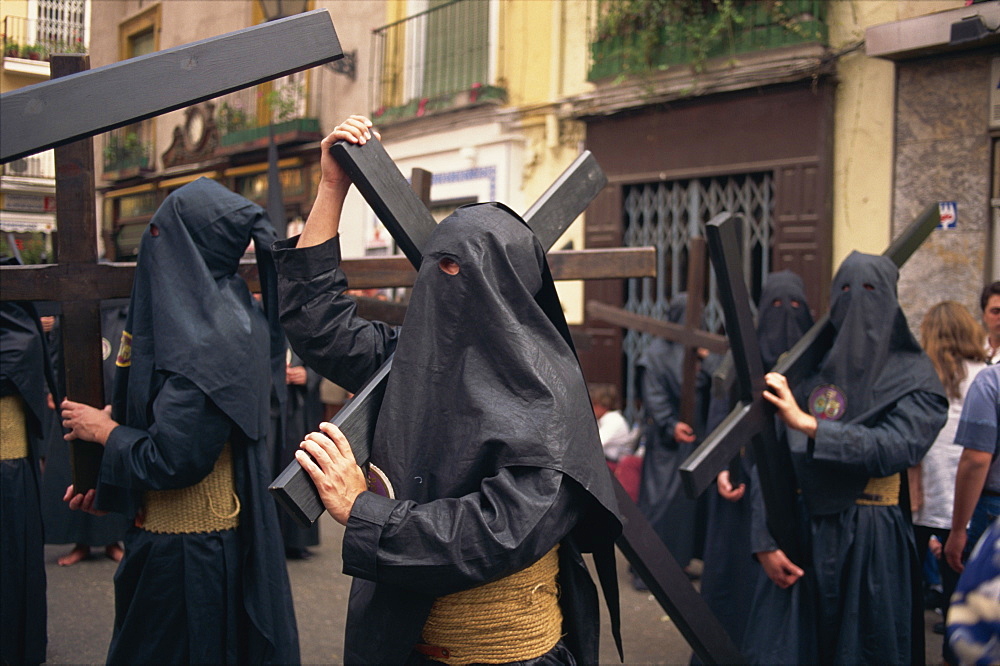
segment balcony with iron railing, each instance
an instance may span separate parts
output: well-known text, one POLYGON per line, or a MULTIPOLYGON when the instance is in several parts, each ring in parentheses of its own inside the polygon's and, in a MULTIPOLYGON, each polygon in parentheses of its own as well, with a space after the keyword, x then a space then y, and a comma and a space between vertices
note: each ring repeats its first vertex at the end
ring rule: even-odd
POLYGON ((269 133, 273 131, 276 144, 300 143, 322 139, 319 119, 311 110, 307 73, 297 73, 215 99, 215 124, 219 132, 219 151, 229 153, 267 146, 269 133))
POLYGON ((491 80, 490 56, 496 45, 490 34, 490 3, 479 0, 453 0, 377 29, 373 31, 372 118, 384 123, 418 117, 479 104, 501 104, 506 102, 507 90, 491 80))
POLYGON ((814 43, 826 45, 828 40, 827 9, 825 0, 786 0, 770 2, 750 0, 598 0, 597 10, 591 21, 592 40, 591 45, 592 64, 588 78, 593 82, 615 76, 654 72, 678 65, 691 65, 697 71, 709 60, 788 46, 814 43))
POLYGON ((49 19, 34 19, 16 16, 6 16, 3 20, 3 59, 16 59, 36 61, 48 61, 53 53, 87 53, 86 29, 79 23, 49 19))
POLYGON ((117 181, 135 177, 153 170, 154 165, 153 152, 153 125, 151 119, 110 131, 103 136, 102 163, 104 180, 117 181))

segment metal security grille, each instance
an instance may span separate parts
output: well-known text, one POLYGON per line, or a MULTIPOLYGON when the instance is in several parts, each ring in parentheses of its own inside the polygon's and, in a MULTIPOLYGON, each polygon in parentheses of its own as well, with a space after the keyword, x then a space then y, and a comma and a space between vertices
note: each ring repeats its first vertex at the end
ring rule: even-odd
POLYGON ((83 0, 38 0, 37 16, 38 20, 38 42, 55 44, 58 51, 83 52, 86 46, 86 17, 87 3, 83 0))
MULTIPOLYGON (((763 279, 771 269, 771 252, 773 244, 773 216, 774 186, 771 172, 626 185, 623 190, 624 245, 630 247, 653 246, 657 248, 657 278, 629 279, 626 284, 625 306, 629 311, 665 320, 671 298, 687 290, 688 251, 691 236, 705 236, 705 225, 717 214, 728 211, 745 219, 742 238, 744 278, 755 300, 759 294, 763 279)), ((638 396, 636 382, 636 363, 652 338, 647 334, 628 330, 623 339, 626 405, 632 419, 638 396)), ((707 330, 722 331, 724 322, 714 271, 706 260, 706 299, 704 314, 707 330)))

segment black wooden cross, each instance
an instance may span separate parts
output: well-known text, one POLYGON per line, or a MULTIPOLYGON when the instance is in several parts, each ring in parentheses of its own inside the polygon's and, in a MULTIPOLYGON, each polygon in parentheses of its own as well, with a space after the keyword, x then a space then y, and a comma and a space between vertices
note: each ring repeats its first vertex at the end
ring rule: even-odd
POLYGON ((705 241, 702 237, 692 237, 689 241, 687 295, 687 306, 683 325, 642 315, 598 301, 588 301, 586 305, 587 314, 596 319, 628 329, 639 331, 684 345, 685 350, 681 381, 682 392, 679 416, 681 421, 694 427, 696 406, 696 377, 699 358, 697 349, 702 348, 718 354, 725 353, 729 347, 726 337, 701 330, 699 326, 702 314, 704 293, 705 241))
MULTIPOLYGON (((687 577, 621 485, 613 481, 624 526, 618 545, 701 660, 707 663, 739 663, 742 656, 687 577)), ((377 141, 370 141, 363 146, 340 143, 333 147, 334 155, 404 250, 412 254, 411 260, 418 265, 420 247, 433 228, 428 223, 429 213, 419 210, 420 202, 377 141), (410 234, 410 222, 415 219, 414 230, 410 234)), ((584 153, 526 214, 525 218, 545 248, 549 248, 604 185, 606 179, 589 153, 584 153)), ((370 444, 391 363, 391 357, 332 421, 345 432, 357 460, 362 463, 369 458, 370 444)), ((294 462, 273 482, 271 489, 279 500, 297 519, 311 522, 323 512, 323 506, 302 467, 294 462)), ((608 277, 607 270, 594 277, 608 277)))
MULTIPOLYGON (((61 301, 65 328, 65 363, 67 393, 74 399, 95 406, 103 406, 103 376, 100 349, 100 299, 130 296, 134 263, 100 264, 97 259, 92 137, 96 134, 342 57, 342 52, 328 10, 318 10, 91 70, 88 56, 70 55, 53 56, 53 80, 0 95, 0 136, 0 164, 56 146, 57 250, 58 264, 2 268, 2 300, 61 301), (120 100, 118 105, 108 105, 108 99, 120 100)), ((75 440, 70 444, 74 484, 79 492, 95 487, 102 448, 97 444, 75 440)))
MULTIPOLYGON (((800 547, 794 528, 795 479, 787 446, 777 440, 774 431, 774 407, 761 396, 765 387, 758 345, 749 306, 749 296, 738 267, 737 220, 724 213, 710 223, 708 230, 712 261, 718 275, 728 334, 732 346, 740 400, 731 412, 681 466, 680 471, 688 496, 697 498, 705 489, 750 440, 761 479, 760 484, 767 512, 767 524, 779 545, 794 561, 800 547)), ((773 370, 786 376, 790 386, 795 386, 811 368, 815 366, 829 347, 835 333, 827 313, 778 361, 773 370)), ((883 252, 900 267, 939 223, 938 207, 933 203, 883 252)))

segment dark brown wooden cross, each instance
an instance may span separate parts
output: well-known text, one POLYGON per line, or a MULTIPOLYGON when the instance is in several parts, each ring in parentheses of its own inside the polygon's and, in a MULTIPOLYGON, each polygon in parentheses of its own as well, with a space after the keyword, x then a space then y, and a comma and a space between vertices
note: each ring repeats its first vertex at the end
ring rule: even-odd
POLYGON ((699 326, 701 321, 705 288, 704 279, 706 251, 705 238, 693 237, 689 240, 687 292, 687 303, 684 325, 678 324, 642 315, 598 301, 588 301, 586 305, 587 314, 596 319, 628 329, 635 330, 681 344, 685 349, 681 381, 682 391, 679 416, 681 421, 693 427, 695 423, 696 399, 696 378, 699 361, 699 347, 722 355, 729 347, 726 337, 701 330, 699 326))
MULTIPOLYGON (((760 485, 766 508, 768 527, 780 547, 795 560, 802 546, 795 532, 795 478, 787 445, 778 441, 774 431, 774 408, 761 396, 764 389, 764 373, 750 309, 750 299, 741 275, 737 236, 737 220, 724 213, 711 222, 708 229, 712 261, 720 280, 720 295, 726 315, 727 330, 732 347, 739 391, 739 402, 730 413, 681 466, 680 471, 688 496, 699 496, 745 445, 751 444, 760 476, 760 485)), ((821 359, 836 333, 826 314, 778 361, 773 370, 786 376, 790 386, 795 386, 821 359)), ((933 203, 883 252, 900 267, 939 223, 938 207, 933 203)))
MULTIPOLYGON (((98 264, 92 137, 102 132, 321 64, 343 56, 328 10, 319 10, 91 70, 86 55, 56 55, 52 59, 53 80, 0 95, 0 136, 0 162, 6 162, 50 148, 56 148, 57 264, 2 268, 2 300, 61 301, 65 330, 74 332, 64 336, 66 390, 71 399, 96 406, 103 406, 103 376, 100 349, 100 300, 130 296, 134 263, 98 264), (109 98, 120 102, 109 106, 109 98)), ((73 482, 79 492, 95 487, 103 448, 96 444, 77 440, 71 443, 73 482)))
MULTIPOLYGON (((707 605, 622 486, 614 480, 615 492, 625 528, 617 544, 699 657, 704 663, 739 663, 743 658, 707 605)), ((336 144, 333 153, 412 262, 419 266, 420 248, 433 229, 429 214, 406 184, 405 180, 376 140, 364 145, 336 144)), ((546 249, 556 241, 563 231, 603 187, 606 181, 590 154, 583 154, 526 214, 525 218, 546 249)), ((358 462, 367 461, 387 377, 391 371, 391 357, 332 421, 345 432, 358 462)), ((294 462, 273 482, 271 489, 282 504, 300 521, 311 522, 322 513, 323 507, 308 477, 298 464, 294 462)), ((609 271, 604 264, 598 270, 591 269, 589 277, 598 278, 618 277, 619 271, 609 271)), ((652 264, 655 252, 650 248, 642 252, 652 264)), ((623 250, 621 256, 641 256, 634 250, 623 250)))

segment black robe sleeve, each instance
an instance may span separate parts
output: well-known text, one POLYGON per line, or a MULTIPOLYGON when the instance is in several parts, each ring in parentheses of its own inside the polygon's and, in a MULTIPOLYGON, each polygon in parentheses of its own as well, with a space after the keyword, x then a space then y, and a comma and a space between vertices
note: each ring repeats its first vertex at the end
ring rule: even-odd
POLYGON ((914 391, 903 396, 891 410, 870 427, 859 424, 844 424, 833 421, 819 421, 812 454, 813 460, 873 477, 883 477, 900 472, 920 462, 933 443, 947 417, 947 404, 942 411, 942 396, 922 391, 914 391))
POLYGON ((539 468, 504 468, 496 476, 484 480, 479 491, 459 498, 441 499, 422 504, 391 499, 367 492, 359 496, 351 513, 343 543, 344 573, 377 582, 391 584, 435 597, 470 588, 518 571, 535 562, 566 537, 583 512, 583 501, 572 482, 559 471, 539 468))
POLYGON ((98 508, 133 515, 137 509, 141 491, 182 488, 195 484, 210 473, 231 433, 233 423, 194 383, 180 375, 173 374, 168 376, 152 403, 152 425, 146 430, 120 425, 113 430, 106 444, 98 489, 98 508))
POLYGON ((347 278, 339 266, 341 258, 338 236, 320 245, 304 248, 295 248, 296 238, 274 244, 274 256, 279 275, 279 305, 281 321, 293 349, 308 366, 349 391, 356 392, 377 370, 395 348, 397 330, 387 324, 369 321, 357 315, 355 302, 343 296, 348 287, 347 278))

